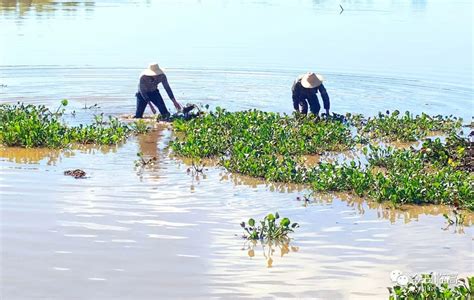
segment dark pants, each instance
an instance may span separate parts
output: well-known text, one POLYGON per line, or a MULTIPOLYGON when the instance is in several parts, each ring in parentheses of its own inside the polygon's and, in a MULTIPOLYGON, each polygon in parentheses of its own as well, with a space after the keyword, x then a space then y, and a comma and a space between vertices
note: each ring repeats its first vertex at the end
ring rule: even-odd
MULTIPOLYGON (((158 90, 155 91, 147 93, 147 95, 152 103, 157 107, 161 115, 164 116, 169 115, 169 111, 168 111, 163 99, 158 90)), ((136 94, 137 102, 137 106, 136 111, 135 118, 142 118, 145 109, 148 104, 148 103, 142 96, 138 91, 136 94)))
POLYGON ((295 111, 299 111, 303 114, 307 114, 308 112, 308 102, 311 113, 318 115, 321 107, 318 98, 316 94, 311 94, 309 95, 305 95, 307 96, 297 98, 293 97, 293 104, 295 111), (300 104, 301 106, 301 111, 300 108, 300 104))

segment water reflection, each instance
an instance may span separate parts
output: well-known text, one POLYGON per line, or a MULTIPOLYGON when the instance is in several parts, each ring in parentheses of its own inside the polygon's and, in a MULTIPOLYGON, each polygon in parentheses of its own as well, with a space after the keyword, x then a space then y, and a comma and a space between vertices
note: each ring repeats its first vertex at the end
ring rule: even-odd
POLYGON ((155 180, 159 180, 159 174, 158 170, 160 169, 159 162, 160 158, 158 148, 159 141, 163 134, 163 130, 160 130, 154 127, 151 132, 145 134, 141 134, 137 136, 138 151, 142 156, 137 158, 136 163, 135 161, 137 173, 140 177, 140 180, 143 180, 145 172, 151 179, 155 180))
POLYGON ((32 148, 9 147, 0 147, 0 157, 7 161, 12 162, 19 164, 37 164, 44 160, 47 165, 54 165, 60 160, 62 156, 70 157, 74 154, 70 151, 65 151, 50 149, 42 148, 38 148, 30 149, 32 148))
POLYGON ((77 144, 68 149, 59 149, 37 148, 8 147, 0 146, 0 157, 7 161, 19 164, 37 164, 44 163, 47 165, 54 166, 62 161, 63 158, 70 158, 75 156, 77 151, 78 152, 91 155, 102 153, 102 154, 115 153, 118 147, 123 146, 123 143, 116 146, 94 145, 89 144, 87 145, 77 144))
POLYGON ((282 183, 274 182, 267 181, 261 178, 257 178, 225 171, 220 174, 220 181, 231 181, 234 185, 238 186, 243 185, 248 186, 252 188, 256 188, 263 185, 271 191, 274 192, 287 193, 296 192, 300 192, 304 190, 305 186, 301 184, 286 183, 282 183))
POLYGON ((243 251, 247 251, 248 258, 258 259, 259 256, 264 258, 267 268, 273 267, 274 261, 277 257, 282 258, 291 252, 299 252, 299 247, 291 245, 291 239, 281 239, 283 240, 271 241, 251 241, 247 240, 242 248, 243 251))
MULTIPOLYGON (((308 205, 312 203, 327 204, 339 200, 345 202, 348 207, 354 208, 357 213, 361 215, 365 214, 367 209, 375 210, 378 218, 388 220, 391 224, 395 224, 401 220, 405 224, 415 221, 419 221, 421 217, 428 216, 433 216, 450 215, 454 208, 443 205, 402 205, 398 207, 393 207, 390 202, 384 203, 380 203, 363 198, 347 193, 328 193, 326 194, 315 194, 311 197, 309 202, 306 200, 304 205, 308 205)), ((474 213, 467 211, 462 211, 464 217, 463 224, 465 226, 471 226, 474 221, 474 213)))
POLYGON ((51 0, 2 0, 0 3, 0 12, 2 15, 11 16, 21 19, 26 15, 30 13, 37 17, 50 17, 55 16, 57 12, 70 16, 72 12, 73 14, 84 12, 87 14, 93 11, 95 6, 95 1, 68 1, 64 2, 51 0))
MULTIPOLYGON (((262 179, 226 172, 220 174, 220 181, 231 181, 236 186, 244 185, 256 189, 260 187, 264 187, 270 191, 284 193, 292 193, 296 192, 304 194, 294 199, 296 201, 301 201, 302 205, 307 207, 315 204, 326 205, 334 203, 334 201, 341 201, 349 207, 353 208, 358 215, 364 215, 368 210, 375 211, 378 219, 388 220, 392 224, 402 221, 405 224, 415 221, 419 221, 421 217, 451 215, 453 208, 445 205, 403 205, 395 207, 389 202, 381 203, 364 198, 348 193, 336 192, 338 193, 312 193, 307 185, 296 184, 278 183, 268 182, 262 179)), ((463 226, 471 226, 474 222, 474 213, 467 211, 462 211, 464 218, 463 226)), ((454 230, 459 233, 463 233, 463 230, 457 230, 463 227, 461 226, 454 230)), ((455 228, 453 226, 447 228, 455 228)))
POLYGON ((34 172, 11 168, 11 164, 0 160, 3 175, 0 179, 0 201, 3 219, 0 224, 5 257, 2 263, 4 290, 5 297, 27 299, 56 295, 51 299, 68 299, 72 298, 101 299, 105 294, 117 299, 124 295, 122 288, 132 284, 137 287, 128 295, 134 299, 148 299, 156 295, 167 295, 171 298, 227 298, 231 297, 268 298, 319 298, 326 299, 357 298, 363 293, 372 295, 374 299, 381 299, 386 293, 386 281, 391 270, 403 268, 407 272, 450 270, 469 273, 472 228, 465 228, 466 234, 452 234, 438 229, 444 225, 442 217, 423 217, 417 222, 391 224, 383 219, 384 209, 372 209, 372 203, 340 194, 327 195, 321 206, 310 202, 306 208, 294 199, 300 194, 272 193, 261 183, 254 188, 234 185, 232 181, 218 182, 222 172, 210 166, 206 174, 209 180, 202 180, 194 193, 188 191, 190 179, 186 174, 186 166, 178 165, 178 160, 170 159, 164 149, 169 140, 169 131, 164 130, 133 138, 111 155, 88 155, 76 151, 74 156, 52 168, 41 163, 34 172), (270 211, 277 211, 302 225, 293 235, 290 244, 246 244, 236 235, 242 232, 238 223, 244 219, 263 216, 270 211), (158 156, 160 169, 155 172, 145 170, 143 181, 139 181, 132 168, 137 150, 148 156, 158 156), (62 171, 71 166, 84 166, 91 175, 87 180, 74 180, 63 176, 62 171), (35 278, 45 278, 45 285, 34 285, 35 278), (98 295, 96 284, 103 284, 98 295), (176 288, 178 284, 189 289, 176 288), (349 203, 355 207, 347 209, 349 203))

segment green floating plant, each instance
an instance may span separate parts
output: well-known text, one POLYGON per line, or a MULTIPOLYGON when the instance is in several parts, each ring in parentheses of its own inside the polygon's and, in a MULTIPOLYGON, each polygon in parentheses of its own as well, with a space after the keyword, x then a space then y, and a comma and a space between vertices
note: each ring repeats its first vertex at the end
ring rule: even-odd
POLYGON ((174 130, 180 134, 172 144, 172 148, 178 155, 201 158, 226 155, 230 152, 238 152, 242 144, 246 146, 241 150, 251 149, 263 154, 294 155, 319 153, 323 151, 341 151, 351 149, 355 143, 348 125, 336 120, 320 120, 313 117, 303 117, 296 115, 289 116, 275 113, 252 110, 240 112, 228 112, 223 109, 217 108, 215 112, 187 121, 179 119, 173 122, 174 130))
POLYGON ((66 147, 73 143, 109 145, 116 144, 126 139, 132 133, 145 131, 143 124, 137 124, 131 127, 121 122, 116 118, 110 116, 106 121, 101 114, 96 116, 94 121, 91 125, 68 126, 60 119, 64 111, 64 107, 68 104, 67 100, 63 100, 58 108, 54 113, 44 106, 28 105, 21 103, 14 105, 6 104, 0 105, 0 143, 6 146, 33 147, 62 148, 66 147))
POLYGON ((429 300, 433 299, 446 300, 450 300, 454 299, 459 300, 468 300, 474 298, 474 277, 461 278, 452 283, 451 286, 446 282, 448 278, 437 284, 434 280, 433 274, 422 274, 419 276, 414 276, 411 278, 406 277, 407 282, 402 285, 398 284, 388 288, 389 292, 389 300, 429 300))
POLYGON ((249 219, 247 225, 244 221, 239 225, 244 229, 245 233, 244 237, 250 240, 256 240, 267 241, 289 239, 288 234, 294 231, 293 229, 299 227, 298 223, 291 223, 290 219, 286 218, 282 218, 278 223, 279 215, 277 211, 275 214, 269 214, 262 220, 258 224, 253 218, 249 219))
POLYGON ((442 204, 447 204, 474 210, 474 174, 463 169, 463 151, 459 144, 459 136, 449 136, 446 144, 442 144, 439 139, 425 142, 420 150, 410 149, 395 149, 391 147, 386 148, 370 145, 364 152, 369 163, 368 170, 373 174, 372 178, 373 182, 367 191, 369 195, 380 201, 388 200, 394 203, 406 203, 425 204, 429 203, 442 204), (448 140, 458 140, 454 144, 448 140), (377 167, 382 169, 373 169, 377 167))
POLYGON ((474 180, 467 153, 468 141, 455 133, 461 120, 453 117, 431 117, 425 114, 414 117, 408 112, 402 117, 396 112, 364 121, 363 115, 348 115, 347 119, 357 127, 360 132, 354 136, 353 128, 346 122, 335 119, 320 119, 310 116, 293 115, 289 116, 252 110, 241 112, 229 112, 218 108, 216 111, 189 121, 177 120, 173 123, 176 137, 171 146, 176 154, 193 158, 210 157, 218 157, 221 165, 229 171, 276 182, 307 184, 315 191, 325 192, 338 191, 349 192, 380 201, 389 201, 396 205, 408 203, 421 204, 447 204, 474 210, 474 180), (449 134, 443 142, 439 138, 425 140, 421 149, 396 149, 392 147, 370 144, 361 150, 366 159, 338 162, 321 162, 317 165, 309 166, 305 163, 304 155, 320 153, 326 151, 339 151, 353 149, 356 143, 366 140, 364 130, 372 134, 372 130, 376 133, 372 136, 396 138, 407 140, 416 139, 433 130, 441 130, 449 134), (405 135, 405 131, 414 133, 405 135))
POLYGON ((445 117, 440 115, 434 116, 430 116, 424 113, 415 116, 407 111, 402 116, 398 110, 391 113, 388 111, 384 114, 380 112, 377 116, 366 119, 361 115, 354 115, 348 114, 346 116, 358 130, 359 134, 371 138, 378 138, 391 141, 413 142, 425 137, 431 132, 439 131, 443 133, 450 133, 461 128, 462 124, 462 119, 451 116, 445 117))
POLYGON ((138 152, 137 155, 138 159, 136 160, 135 161, 135 166, 138 167, 144 167, 153 165, 157 162, 158 158, 154 156, 148 159, 145 158, 143 153, 142 152, 138 152))
POLYGON ((150 131, 151 130, 150 125, 149 123, 142 119, 139 119, 135 121, 130 125, 131 130, 138 134, 144 134, 150 131))

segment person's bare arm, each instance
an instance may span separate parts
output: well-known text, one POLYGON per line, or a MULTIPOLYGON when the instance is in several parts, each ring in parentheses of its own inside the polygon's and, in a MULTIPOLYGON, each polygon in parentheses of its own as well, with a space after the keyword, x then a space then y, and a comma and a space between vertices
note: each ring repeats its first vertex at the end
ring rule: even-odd
POLYGON ((172 101, 174 105, 177 110, 181 110, 181 106, 177 101, 175 98, 170 86, 167 79, 166 75, 163 74, 164 77, 162 82, 163 86, 165 89, 169 97, 172 101))

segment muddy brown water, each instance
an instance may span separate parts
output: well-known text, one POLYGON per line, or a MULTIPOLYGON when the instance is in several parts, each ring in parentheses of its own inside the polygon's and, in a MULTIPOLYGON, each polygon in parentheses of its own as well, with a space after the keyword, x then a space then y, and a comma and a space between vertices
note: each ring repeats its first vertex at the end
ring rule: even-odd
MULTIPOLYGON (((317 195, 309 204, 298 200, 309 193, 303 186, 266 183, 260 180, 228 173, 218 167, 209 167, 203 175, 187 174, 188 164, 170 156, 166 147, 172 135, 169 129, 160 129, 149 134, 131 138, 122 145, 102 150, 86 149, 59 151, 5 148, 0 151, 2 216, 2 294, 8 299, 33 299, 39 296, 56 299, 139 299, 197 297, 242 297, 379 298, 386 294, 386 287, 391 284, 389 274, 395 268, 408 273, 431 272, 452 272, 464 275, 471 273, 472 255, 472 227, 448 228, 442 216, 448 209, 442 206, 409 206, 396 210, 346 194, 317 195), (289 245, 251 245, 240 237, 242 233, 239 223, 251 217, 259 218, 274 210, 300 224, 289 245), (157 164, 140 170, 133 166, 136 152, 143 152, 146 157, 158 157, 157 164), (81 168, 87 172, 88 179, 76 179, 62 175, 65 169, 81 168)), ((467 224, 474 219, 469 214, 467 224)))
MULTIPOLYGON (((467 224, 462 228, 447 227, 444 206, 407 206, 397 210, 347 194, 319 194, 309 203, 299 200, 309 193, 304 186, 276 184, 229 173, 211 164, 203 174, 188 174, 189 163, 171 155, 167 148, 172 133, 164 127, 150 134, 131 138, 116 147, 74 147, 64 150, 0 148, 0 299, 95 299, 263 298, 386 299, 391 270, 400 270, 406 274, 429 272, 474 275, 472 214, 467 215, 467 224), (252 245, 241 239, 240 222, 276 211, 300 224, 289 245, 252 245), (135 167, 136 152, 158 159, 157 163, 142 170, 135 167), (88 172, 85 180, 63 175, 63 171, 78 168, 88 172)), ((108 1, 7 1, 0 1, 0 103, 26 102, 56 108, 63 97, 70 100, 65 118, 69 124, 89 123, 98 112, 116 116, 129 115, 134 111, 137 76, 148 62, 157 60, 165 69, 178 101, 223 106, 230 110, 256 109, 291 113, 291 84, 296 76, 311 69, 325 75, 333 112, 363 113, 369 117, 387 109, 459 116, 470 122, 473 110, 472 59, 472 2, 461 0, 445 2, 428 0, 382 1, 191 1, 135 1, 127 3, 108 1), (315 24, 320 29, 302 46, 294 41, 315 24), (156 32, 143 31, 136 28, 153 28, 156 32), (98 108, 84 109, 98 103, 98 108), (345 7, 341 15, 339 4, 345 7)), ((319 156, 308 157, 308 165, 318 161, 319 156)), ((337 155, 328 155, 327 159, 342 159, 337 155)))

